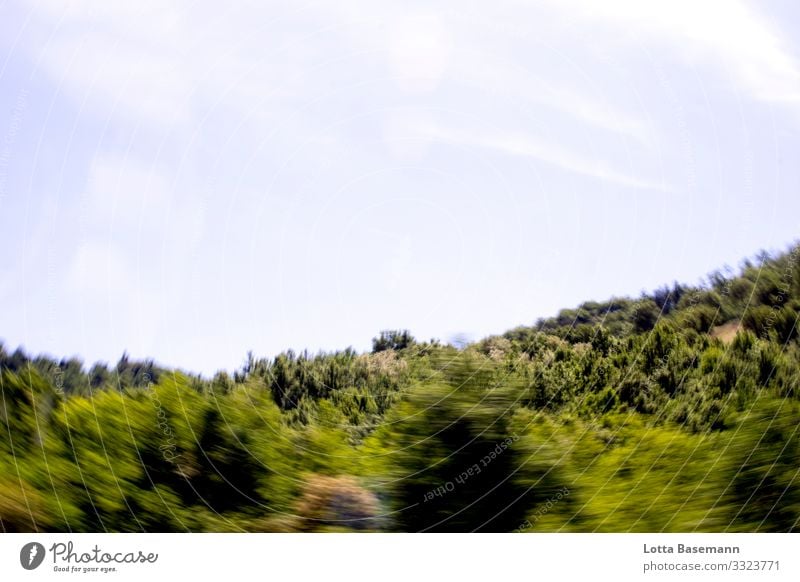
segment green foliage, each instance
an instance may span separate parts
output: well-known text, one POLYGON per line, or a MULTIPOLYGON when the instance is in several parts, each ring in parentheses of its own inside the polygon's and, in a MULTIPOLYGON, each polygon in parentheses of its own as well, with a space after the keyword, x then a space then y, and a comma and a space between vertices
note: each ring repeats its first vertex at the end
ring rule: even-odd
POLYGON ((269 359, 249 355, 241 369, 207 378, 186 375, 125 356, 113 367, 97 362, 86 371, 79 359, 58 360, 0 348, 0 527, 5 531, 794 531, 800 522, 799 446, 800 346, 797 324, 800 302, 800 246, 785 254, 746 262, 738 278, 713 272, 705 285, 664 287, 640 298, 584 303, 550 318, 460 348, 416 340, 406 331, 384 331, 373 342, 373 352, 283 353, 269 359))
POLYGON ((654 301, 645 298, 642 302, 637 305, 634 311, 633 320, 634 330, 639 333, 651 330, 655 325, 661 315, 661 311, 654 301))
POLYGON ((377 338, 373 338, 372 343, 372 349, 373 353, 388 350, 402 350, 407 348, 414 344, 415 340, 408 330, 383 330, 377 338))
POLYGON ((512 392, 494 386, 489 372, 467 357, 441 365, 442 383, 421 385, 415 388, 404 402, 395 409, 384 426, 376 433, 368 445, 384 458, 390 479, 383 484, 393 492, 397 526, 402 531, 509 531, 523 520, 525 504, 530 500, 514 475, 524 457, 514 448, 519 436, 511 434, 508 424, 509 410, 513 407, 512 392))
POLYGON ((730 453, 726 458, 725 469, 726 485, 723 505, 727 530, 751 532, 787 532, 796 531, 800 514, 800 483, 798 477, 800 470, 800 435, 798 431, 798 418, 800 410, 795 402, 770 399, 757 402, 738 424, 729 447, 730 453))

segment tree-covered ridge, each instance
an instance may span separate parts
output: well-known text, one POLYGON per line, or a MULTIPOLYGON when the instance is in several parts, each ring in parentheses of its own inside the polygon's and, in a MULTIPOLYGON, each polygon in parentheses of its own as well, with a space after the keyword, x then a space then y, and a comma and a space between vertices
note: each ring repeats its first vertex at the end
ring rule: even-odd
POLYGON ((56 360, 0 349, 0 524, 7 531, 794 531, 800 518, 800 405, 800 345, 796 326, 800 309, 800 245, 782 254, 746 261, 738 275, 714 273, 703 286, 672 285, 638 298, 586 303, 552 318, 459 348, 434 342, 418 342, 406 331, 384 332, 373 341, 373 352, 285 353, 269 359, 249 355, 240 369, 208 379, 124 358, 113 368, 98 363, 87 370, 79 360, 56 360))

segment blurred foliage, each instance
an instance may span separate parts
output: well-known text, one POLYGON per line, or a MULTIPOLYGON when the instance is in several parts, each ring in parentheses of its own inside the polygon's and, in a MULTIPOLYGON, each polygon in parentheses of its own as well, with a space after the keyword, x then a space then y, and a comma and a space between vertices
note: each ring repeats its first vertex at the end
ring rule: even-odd
POLYGON ((800 349, 797 326, 800 309, 800 246, 743 263, 740 274, 715 272, 697 287, 674 284, 637 298, 585 303, 551 318, 461 347, 415 340, 408 331, 385 331, 373 340, 373 352, 283 353, 271 359, 248 356, 240 369, 204 378, 123 356, 114 367, 100 362, 86 368, 79 359, 53 359, 0 348, 0 527, 9 531, 797 531, 800 518, 800 403, 800 349))

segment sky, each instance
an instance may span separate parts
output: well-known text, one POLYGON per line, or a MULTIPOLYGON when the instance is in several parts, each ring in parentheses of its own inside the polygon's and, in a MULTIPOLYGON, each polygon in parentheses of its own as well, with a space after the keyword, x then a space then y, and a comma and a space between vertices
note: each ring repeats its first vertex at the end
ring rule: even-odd
POLYGON ((790 1, 639 1, 357 2, 17 2, 0 2, 0 337, 8 348, 115 363, 123 352, 203 374, 240 367, 248 350, 267 357, 284 350, 366 349, 381 329, 408 328, 418 339, 478 338, 546 317, 587 300, 639 294, 675 280, 694 284, 715 268, 737 265, 762 249, 781 250, 800 236, 800 6, 790 1))

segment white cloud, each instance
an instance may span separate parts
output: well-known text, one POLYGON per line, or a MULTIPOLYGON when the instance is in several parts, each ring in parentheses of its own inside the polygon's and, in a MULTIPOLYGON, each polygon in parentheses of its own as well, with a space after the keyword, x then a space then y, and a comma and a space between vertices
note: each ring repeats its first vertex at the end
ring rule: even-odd
POLYGON ((420 127, 417 129, 421 134, 459 146, 483 148, 508 155, 529 158, 539 161, 568 172, 593 178, 630 188, 654 190, 666 190, 665 184, 641 178, 616 169, 601 159, 588 157, 558 144, 528 134, 507 132, 503 133, 497 132, 492 133, 450 129, 437 126, 420 127))
MULTIPOLYGON (((175 125, 195 122, 210 107, 230 107, 268 124, 285 121, 298 100, 313 99, 330 88, 325 70, 317 67, 328 58, 344 58, 357 70, 375 58, 382 59, 384 71, 399 88, 412 93, 429 93, 441 85, 446 76, 486 88, 499 87, 510 97, 556 109, 590 125, 645 140, 647 131, 641 120, 606 100, 591 98, 584 87, 568 87, 523 68, 526 51, 494 56, 489 48, 504 44, 504 26, 498 26, 482 37, 485 22, 475 18, 458 18, 459 6, 427 7, 348 2, 317 6, 312 10, 283 15, 274 4, 248 6, 248 10, 225 10, 214 4, 142 2, 127 6, 94 0, 84 0, 65 5, 59 2, 35 3, 43 23, 61 20, 65 25, 55 28, 42 53, 42 65, 80 101, 88 97, 93 106, 130 114, 138 121, 175 125)), ((538 30, 547 25, 520 9, 519 21, 530 25, 529 48, 534 49, 538 30)), ((375 81, 367 68, 361 81, 375 81)))
POLYGON ((416 93, 434 90, 447 74, 471 75, 483 85, 501 87, 506 93, 570 114, 584 123, 647 141, 650 129, 635 115, 599 95, 587 94, 586 87, 565 86, 524 68, 529 54, 542 49, 537 40, 568 22, 564 38, 589 39, 603 49, 622 45, 621 52, 662 42, 672 53, 684 56, 691 66, 704 62, 721 68, 757 99, 794 103, 800 102, 800 71, 778 29, 742 0, 675 0, 668 2, 558 0, 548 8, 510 3, 466 16, 460 3, 438 5, 436 10, 427 5, 367 3, 347 0, 298 10, 278 3, 250 4, 243 10, 214 4, 146 2, 131 4, 84 0, 64 4, 53 0, 33 4, 43 23, 62 23, 41 33, 43 66, 78 98, 95 97, 106 106, 126 111, 140 119, 172 124, 193 120, 211 104, 233 106, 252 116, 254 107, 269 122, 285 118, 285 108, 298 99, 312 98, 328 88, 328 78, 316 67, 327 58, 346 57, 354 67, 362 66, 375 56, 385 59, 384 68, 402 88, 416 93), (510 42, 507 36, 513 36, 513 50, 500 50, 510 42), (458 72, 452 68, 463 57, 458 72))
POLYGON ((720 67, 745 90, 757 99, 768 101, 800 102, 800 71, 796 59, 791 53, 787 41, 773 25, 749 4, 740 0, 673 0, 657 3, 634 0, 607 0, 603 2, 587 2, 583 0, 560 0, 553 5, 559 10, 577 14, 596 31, 597 25, 605 25, 616 31, 615 41, 632 41, 640 45, 667 42, 674 53, 682 56, 692 65, 707 63, 720 67))
POLYGON ((254 101, 287 97, 283 87, 300 70, 299 63, 308 57, 302 45, 292 47, 292 33, 271 22, 281 14, 275 5, 258 12, 253 5, 246 11, 213 3, 161 2, 147 0, 130 4, 104 2, 100 0, 79 0, 69 3, 50 1, 32 3, 41 28, 34 50, 41 53, 41 65, 78 100, 88 99, 90 106, 105 113, 121 113, 139 123, 164 124, 173 129, 183 123, 195 124, 209 104, 216 105, 216 97, 223 96, 226 104, 233 104, 242 109, 252 109, 254 101))
MULTIPOLYGON (((561 48, 540 46, 538 36, 565 39, 588 37, 603 50, 618 50, 621 60, 632 47, 665 47, 695 67, 702 65, 720 68, 756 99, 793 103, 800 101, 800 76, 796 62, 776 28, 741 0, 699 2, 683 0, 654 4, 628 0, 554 2, 546 8, 504 4, 485 17, 493 26, 484 26, 478 11, 461 17, 456 4, 442 6, 365 4, 350 1, 298 11, 275 5, 252 5, 243 10, 190 3, 143 3, 132 7, 87 0, 63 6, 57 2, 44 3, 41 16, 63 19, 42 59, 45 66, 79 96, 94 93, 148 121, 174 126, 185 120, 199 133, 206 110, 225 107, 252 122, 255 136, 283 125, 282 139, 306 139, 312 121, 304 113, 304 103, 320 101, 322 115, 345 117, 354 113, 333 99, 328 112, 324 97, 347 71, 353 75, 341 82, 354 108, 361 105, 360 84, 393 86, 418 94, 431 93, 448 83, 448 91, 459 91, 458 108, 468 113, 475 104, 468 87, 499 92, 497 103, 524 104, 533 117, 548 120, 548 111, 558 111, 588 128, 635 139, 640 144, 653 144, 653 126, 631 106, 578 75, 559 76, 547 59, 530 59, 539 50, 556 56, 561 48)), ((438 138, 541 161, 561 169, 629 187, 659 190, 661 183, 632 175, 582 152, 581 129, 556 127, 558 143, 549 143, 518 124, 513 133, 475 134, 449 131, 438 138)), ((130 168, 128 160, 99 160, 92 170, 93 179, 104 186, 93 187, 93 204, 106 214, 140 216, 143 208, 157 207, 170 197, 169 184, 146 168, 130 168)), ((416 159, 428 151, 424 141, 409 140, 390 107, 385 109, 380 124, 398 157, 416 159)), ((490 123, 501 127, 511 114, 498 109, 490 123)), ((337 137, 338 141, 364 142, 346 128, 337 137)), ((385 104, 376 102, 362 101, 379 110, 385 104)))
MULTIPOLYGON (((554 110, 567 115, 586 125, 635 139, 642 144, 651 144, 653 128, 643 119, 585 84, 567 84, 549 74, 540 67, 532 68, 527 61, 530 55, 543 49, 539 42, 540 32, 549 26, 542 16, 528 7, 514 7, 513 2, 505 5, 506 10, 470 12, 463 3, 443 4, 436 13, 427 5, 421 7, 408 4, 384 5, 376 3, 340 2, 327 8, 343 21, 351 44, 379 52, 388 51, 390 70, 402 88, 414 92, 432 91, 441 85, 444 77, 464 88, 472 87, 494 92, 505 101, 554 110), (510 40, 514 41, 511 50, 503 50, 510 40)), ((458 106, 464 109, 470 98, 465 92, 458 106)))
POLYGON ((188 67, 187 51, 190 47, 186 23, 177 4, 146 2, 127 5, 82 0, 68 3, 50 2, 35 3, 33 7, 45 25, 40 34, 49 38, 40 46, 42 66, 78 100, 88 98, 92 107, 99 107, 106 112, 121 110, 139 120, 174 123, 187 120, 186 99, 191 95, 193 70, 188 67), (53 21, 60 23, 51 29, 53 21))
POLYGON ((632 137, 643 143, 649 143, 652 130, 645 121, 618 108, 608 101, 597 101, 576 90, 571 90, 551 84, 543 84, 542 88, 530 97, 539 103, 569 114, 583 122, 602 129, 632 137))
POLYGON ((546 77, 542 71, 532 70, 506 57, 502 57, 487 51, 477 51, 473 48, 458 65, 458 79, 479 87, 495 87, 503 101, 513 103, 526 109, 543 108, 542 116, 547 117, 550 111, 560 112, 587 126, 631 138, 642 144, 651 144, 653 135, 653 127, 641 117, 603 97, 596 97, 597 90, 590 87, 588 83, 567 85, 563 81, 546 77))

